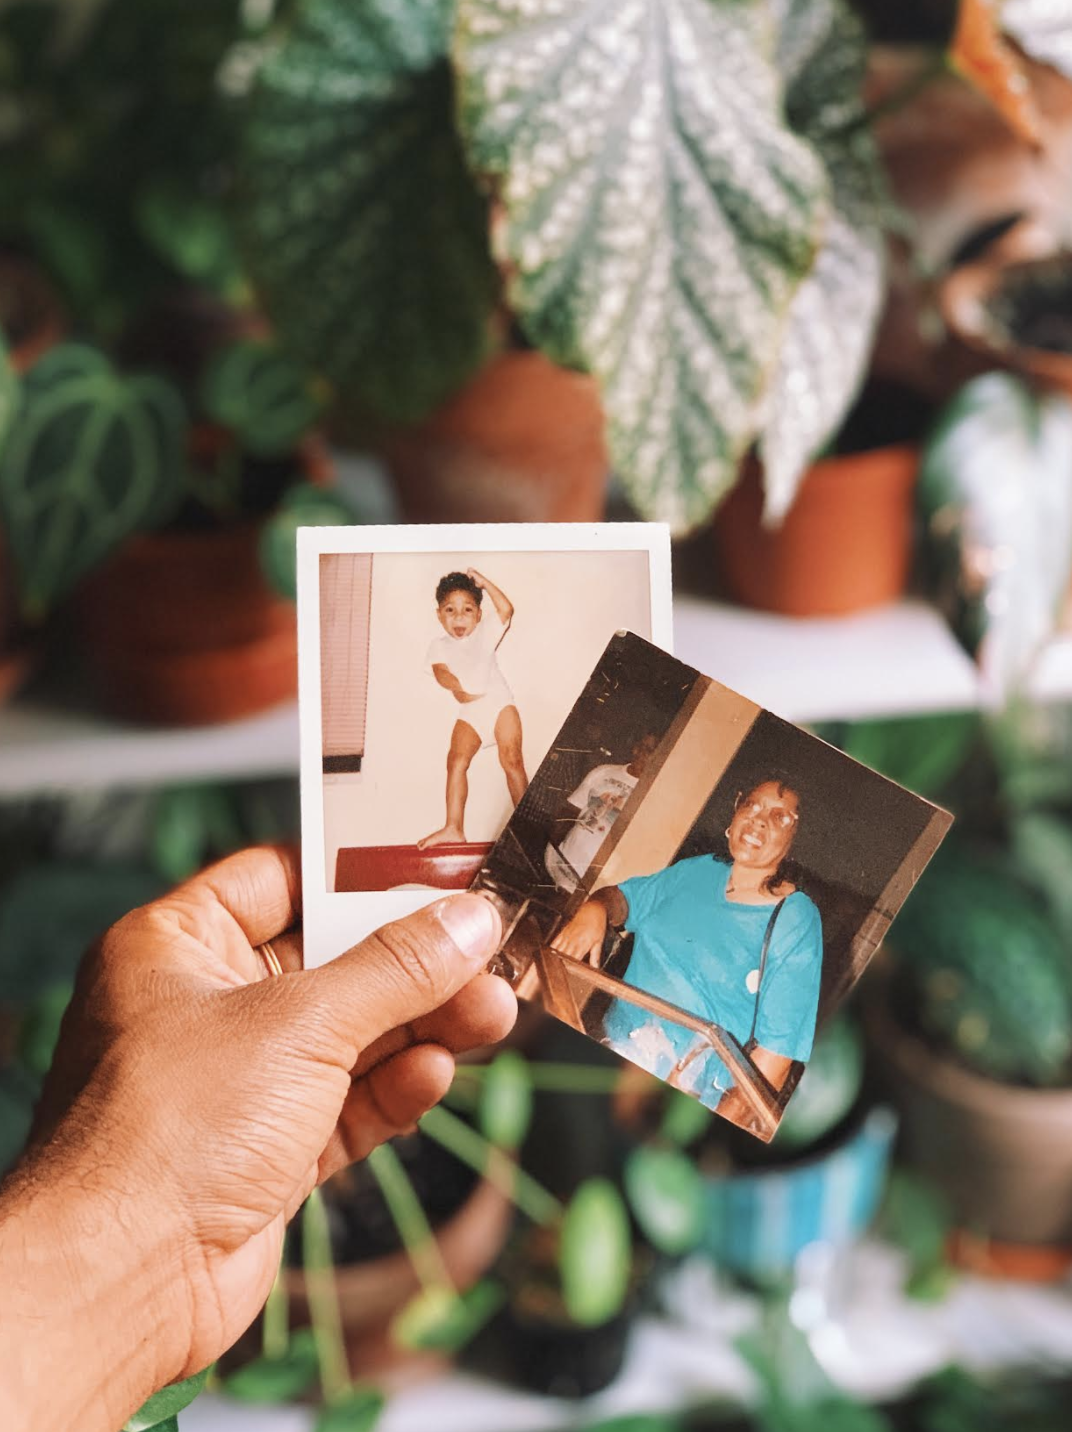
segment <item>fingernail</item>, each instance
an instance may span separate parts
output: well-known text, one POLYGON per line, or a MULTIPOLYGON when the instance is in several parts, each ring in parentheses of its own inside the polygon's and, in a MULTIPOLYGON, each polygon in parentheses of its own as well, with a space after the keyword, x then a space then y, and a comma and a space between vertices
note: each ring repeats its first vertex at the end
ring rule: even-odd
POLYGON ((499 914, 490 902, 477 894, 466 893, 439 901, 433 909, 436 917, 461 951, 476 961, 486 960, 494 953, 501 937, 502 927, 499 914))

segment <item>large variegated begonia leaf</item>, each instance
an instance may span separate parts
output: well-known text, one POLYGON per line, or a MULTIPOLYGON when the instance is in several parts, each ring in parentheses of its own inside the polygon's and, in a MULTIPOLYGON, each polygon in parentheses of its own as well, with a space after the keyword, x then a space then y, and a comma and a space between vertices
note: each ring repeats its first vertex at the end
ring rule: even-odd
POLYGON ((776 58, 785 83, 787 116, 795 132, 812 142, 825 164, 832 184, 832 209, 814 265, 793 299, 771 387, 765 400, 762 439, 766 520, 779 521, 789 509, 809 461, 839 426, 865 374, 884 293, 884 244, 880 226, 881 198, 877 152, 869 130, 862 123, 861 87, 866 59, 864 28, 841 0, 773 0, 777 28, 776 58))
POLYGON ((447 55, 452 5, 444 0, 304 0, 290 34, 264 66, 253 97, 246 129, 243 166, 245 234, 249 265, 280 335, 295 354, 368 409, 399 422, 421 417, 464 381, 484 358, 497 279, 488 244, 487 205, 468 173, 453 121, 453 83, 447 55))
POLYGON ((496 179, 506 215, 499 237, 511 275, 511 303, 533 340, 556 361, 595 373, 601 385, 612 458, 639 510, 681 529, 701 521, 733 482, 741 455, 756 435, 756 402, 770 376, 791 299, 813 260, 828 209, 826 175, 814 152, 785 128, 777 73, 770 60, 767 7, 732 0, 459 0, 455 52, 460 75, 461 121, 473 168, 496 179))
POLYGON ((1072 6, 1068 0, 1004 0, 1001 11, 1001 27, 1030 56, 1057 69, 1067 76, 1072 77, 1072 6))

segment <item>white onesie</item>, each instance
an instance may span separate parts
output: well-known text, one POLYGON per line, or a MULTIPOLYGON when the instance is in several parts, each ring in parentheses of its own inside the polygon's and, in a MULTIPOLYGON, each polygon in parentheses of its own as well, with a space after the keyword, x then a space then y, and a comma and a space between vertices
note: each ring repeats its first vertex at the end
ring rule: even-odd
POLYGON ((503 708, 514 703, 514 698, 499 668, 496 651, 506 629, 490 599, 486 597, 482 603, 482 618, 466 637, 456 638, 445 632, 431 641, 426 658, 426 668, 430 673, 435 665, 444 665, 457 678, 465 692, 481 699, 470 702, 460 702, 444 688, 438 688, 449 701, 454 717, 470 724, 480 737, 482 748, 495 743, 495 724, 503 708))

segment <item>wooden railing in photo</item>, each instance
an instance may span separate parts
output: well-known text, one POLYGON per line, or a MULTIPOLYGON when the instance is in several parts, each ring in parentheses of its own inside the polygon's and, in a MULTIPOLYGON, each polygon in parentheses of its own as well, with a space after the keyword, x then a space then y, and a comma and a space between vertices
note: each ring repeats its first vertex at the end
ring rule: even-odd
POLYGON ((537 972, 540 993, 546 1010, 581 1032, 591 1033, 583 1021, 584 1008, 590 996, 599 990, 689 1030, 699 1038, 675 1067, 667 1081, 679 1088, 691 1063, 711 1050, 724 1062, 753 1116, 749 1131, 769 1142, 777 1128, 781 1113, 778 1095, 729 1031, 686 1011, 661 998, 627 984, 607 973, 541 944, 536 952, 532 968, 537 972), (577 985, 584 991, 578 999, 577 985))

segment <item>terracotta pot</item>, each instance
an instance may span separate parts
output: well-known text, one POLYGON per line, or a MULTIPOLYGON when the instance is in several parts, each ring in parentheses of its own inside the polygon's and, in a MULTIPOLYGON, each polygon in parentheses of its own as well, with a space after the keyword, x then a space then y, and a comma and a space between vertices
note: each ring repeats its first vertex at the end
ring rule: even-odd
POLYGON ((1037 1089, 1004 1085, 983 1077, 937 1054, 900 1024, 888 1008, 886 981, 871 982, 865 1022, 888 1089, 901 1114, 903 1157, 945 1193, 964 1232, 953 1246, 977 1270, 1021 1276, 1053 1276, 1068 1267, 1072 1256, 1072 1089, 1037 1089))
POLYGON ((77 609, 88 657, 102 701, 114 713, 138 721, 192 725, 242 718, 294 696, 297 684, 297 648, 295 606, 272 591, 261 570, 258 549, 261 525, 246 522, 204 532, 164 532, 134 537, 86 583, 77 609))
POLYGON ((713 528, 720 576, 732 598, 746 605, 791 616, 841 615, 892 601, 903 595, 910 569, 913 526, 913 495, 919 451, 907 445, 821 460, 808 471, 786 520, 776 529, 762 526, 762 489, 759 468, 752 463, 720 507, 713 528))
POLYGON ((896 205, 910 220, 908 236, 891 237, 887 302, 872 356, 871 373, 911 384, 938 401, 946 398, 985 366, 978 353, 949 334, 940 321, 938 285, 965 250, 1002 222, 1025 214, 1054 234, 1061 230, 1067 205, 1067 175, 1072 167, 1072 84, 1052 67, 1025 60, 1025 71, 1041 121, 1042 143, 1037 148, 1015 135, 989 100, 975 87, 951 71, 932 78, 908 98, 908 87, 933 64, 934 51, 919 47, 874 45, 869 50, 865 103, 872 108, 892 104, 873 127, 896 205), (904 104, 892 103, 898 93, 907 95, 904 104))
POLYGON ((603 517, 607 470, 602 411, 595 380, 557 367, 537 352, 516 352, 496 356, 469 385, 423 423, 410 430, 394 432, 384 444, 384 456, 395 481, 405 518, 410 521, 595 521, 603 517))
POLYGON ((18 254, 0 253, 0 330, 4 333, 11 363, 16 372, 24 373, 46 352, 65 337, 68 330, 67 316, 56 292, 43 273, 34 262, 18 254))
MULTIPOLYGON (((415 1360, 441 1366, 446 1358, 435 1354, 418 1357, 397 1348, 390 1339, 390 1323, 421 1287, 407 1253, 403 1250, 368 1262, 336 1267, 335 1276, 340 1310, 352 1373, 357 1378, 404 1360, 409 1367, 415 1360)), ((512 1206, 492 1184, 481 1180, 460 1209, 437 1229, 435 1235, 445 1266, 459 1292, 472 1288, 491 1266, 502 1249, 513 1215, 512 1206)), ((300 1270, 286 1269, 283 1276, 291 1305, 291 1320, 294 1325, 307 1325, 309 1316, 304 1276, 300 1270)))
MULTIPOLYGON (((947 277, 940 290, 941 311, 951 331, 966 345, 981 355, 989 367, 997 366, 1025 373, 1044 385, 1072 395, 1072 355, 1019 342, 996 324, 990 307, 1006 288, 1028 279, 1043 282, 1048 275, 1058 278, 1068 298, 1072 301, 1072 251, 1052 252, 1046 233, 1033 227, 1016 229, 977 262, 960 267, 947 277)), ((1067 315, 1072 328, 1072 311, 1067 315)))

